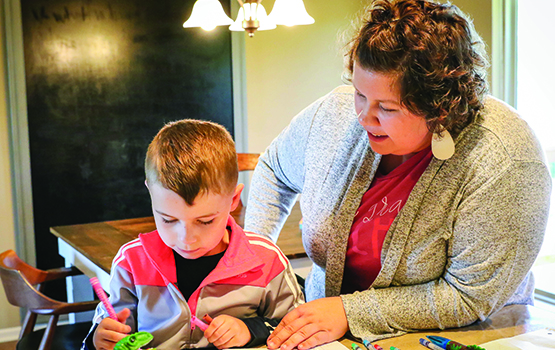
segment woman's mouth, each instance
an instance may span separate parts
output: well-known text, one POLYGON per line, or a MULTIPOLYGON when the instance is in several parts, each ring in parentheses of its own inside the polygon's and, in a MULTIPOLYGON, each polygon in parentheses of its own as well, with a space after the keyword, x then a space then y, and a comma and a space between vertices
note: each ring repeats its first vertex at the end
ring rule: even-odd
POLYGON ((368 136, 371 141, 378 142, 386 140, 388 137, 388 135, 383 135, 375 134, 371 132, 367 132, 368 134, 368 136))

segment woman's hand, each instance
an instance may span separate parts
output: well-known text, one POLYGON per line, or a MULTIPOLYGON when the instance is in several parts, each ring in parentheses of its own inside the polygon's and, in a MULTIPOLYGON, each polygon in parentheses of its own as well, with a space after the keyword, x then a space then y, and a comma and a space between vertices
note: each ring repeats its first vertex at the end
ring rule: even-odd
POLYGON ((96 350, 112 350, 118 341, 126 337, 132 328, 124 323, 131 313, 129 309, 126 308, 117 313, 118 321, 116 321, 108 317, 103 319, 98 326, 93 337, 93 343, 96 350))
POLYGON ((204 335, 208 341, 218 348, 220 349, 224 348, 239 347, 243 346, 249 342, 251 338, 250 331, 244 322, 234 317, 227 315, 221 315, 214 318, 210 323, 208 328, 204 331, 204 335))
POLYGON ((341 338, 348 330, 348 324, 341 298, 339 297, 329 297, 311 301, 300 306, 287 314, 269 337, 267 343, 269 349, 291 350, 296 347, 299 349, 307 349, 341 338))

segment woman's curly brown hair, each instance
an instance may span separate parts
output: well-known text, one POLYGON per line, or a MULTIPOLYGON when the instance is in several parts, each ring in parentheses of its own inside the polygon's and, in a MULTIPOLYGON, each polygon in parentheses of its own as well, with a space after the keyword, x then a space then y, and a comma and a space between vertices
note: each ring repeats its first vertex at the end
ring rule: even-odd
POLYGON ((400 84, 401 102, 413 114, 424 116, 431 132, 438 132, 441 124, 455 136, 465 127, 472 122, 482 106, 483 96, 487 92, 486 69, 488 65, 482 40, 476 33, 472 24, 456 6, 449 4, 441 4, 423 0, 374 0, 368 11, 368 16, 362 27, 351 41, 346 52, 348 80, 352 77, 355 61, 366 70, 396 75, 400 84))

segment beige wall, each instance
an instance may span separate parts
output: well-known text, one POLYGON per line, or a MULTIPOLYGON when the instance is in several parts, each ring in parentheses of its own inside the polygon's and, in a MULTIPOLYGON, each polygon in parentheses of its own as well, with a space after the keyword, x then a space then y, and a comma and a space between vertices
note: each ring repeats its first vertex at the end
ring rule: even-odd
MULTIPOLYGON (((13 213, 11 176, 11 170, 9 150, 9 140, 8 123, 6 99, 6 83, 5 79, 0 79, 0 252, 10 249, 15 249, 15 237, 13 213)), ((3 287, 0 291, 0 315, 4 315, 0 320, 0 329, 19 326, 19 313, 18 308, 10 305, 5 296, 3 287), (6 315, 13 315, 16 317, 6 317, 6 315)), ((5 64, 2 60, 0 64, 0 77, 5 77, 5 64)), ((0 46, 0 56, 3 60, 5 56, 5 48, 3 42, 0 46)), ((3 20, 0 15, 0 32, 3 27, 3 20)), ((4 38, 3 32, 1 37, 4 38)))
MULTIPOLYGON (((254 37, 246 39, 248 135, 248 147, 250 152, 262 152, 295 115, 312 102, 342 83, 341 78, 343 63, 340 35, 351 28, 350 22, 363 7, 364 2, 359 0, 325 1, 325 6, 322 0, 304 0, 307 11, 315 20, 313 25, 291 27, 279 26, 276 30, 257 32, 254 37)), ((264 0, 262 3, 269 13, 273 7, 274 0, 264 0)))
MULTIPOLYGON (((460 8, 464 12, 470 16, 478 33, 483 39, 486 45, 486 49, 488 56, 491 62, 492 49, 491 45, 492 45, 492 0, 482 0, 478 1, 474 0, 452 0, 451 2, 460 8)), ((491 68, 488 71, 488 78, 491 86, 491 68)))
MULTIPOLYGON (((368 2, 364 0, 325 1, 321 0, 304 0, 307 11, 315 20, 314 24, 306 26, 287 27, 279 26, 274 30, 256 33, 254 37, 246 39, 248 136, 248 148, 250 152, 262 152, 295 115, 315 100, 342 83, 341 78, 343 67, 341 48, 344 41, 337 37, 351 27, 350 23, 368 2)), ((474 19, 475 26, 486 42, 491 42, 491 0, 453 0, 453 2, 474 19)), ((269 13, 273 7, 274 0, 263 0, 263 4, 269 13)))

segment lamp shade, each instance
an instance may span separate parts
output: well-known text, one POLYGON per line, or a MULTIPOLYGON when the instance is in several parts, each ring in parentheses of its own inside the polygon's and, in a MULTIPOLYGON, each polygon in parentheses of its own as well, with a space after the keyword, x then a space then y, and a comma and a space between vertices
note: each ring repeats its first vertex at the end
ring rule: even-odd
POLYGON ((293 26, 294 25, 304 25, 311 24, 315 22, 313 18, 308 14, 305 8, 304 4, 302 0, 276 0, 272 11, 268 17, 274 22, 279 25, 293 26))
POLYGON ((255 19, 259 21, 259 26, 258 30, 266 30, 275 29, 277 26, 268 16, 266 11, 263 5, 254 3, 244 3, 244 5, 239 9, 236 21, 229 27, 230 30, 235 31, 245 31, 242 24, 245 19, 255 19), (251 14, 255 11, 256 9, 256 17, 252 18, 251 14))
POLYGON ((183 25, 184 28, 196 27, 200 27, 205 30, 213 30, 216 26, 227 25, 231 25, 234 21, 226 15, 219 1, 217 0, 197 0, 194 5, 191 16, 183 25))

